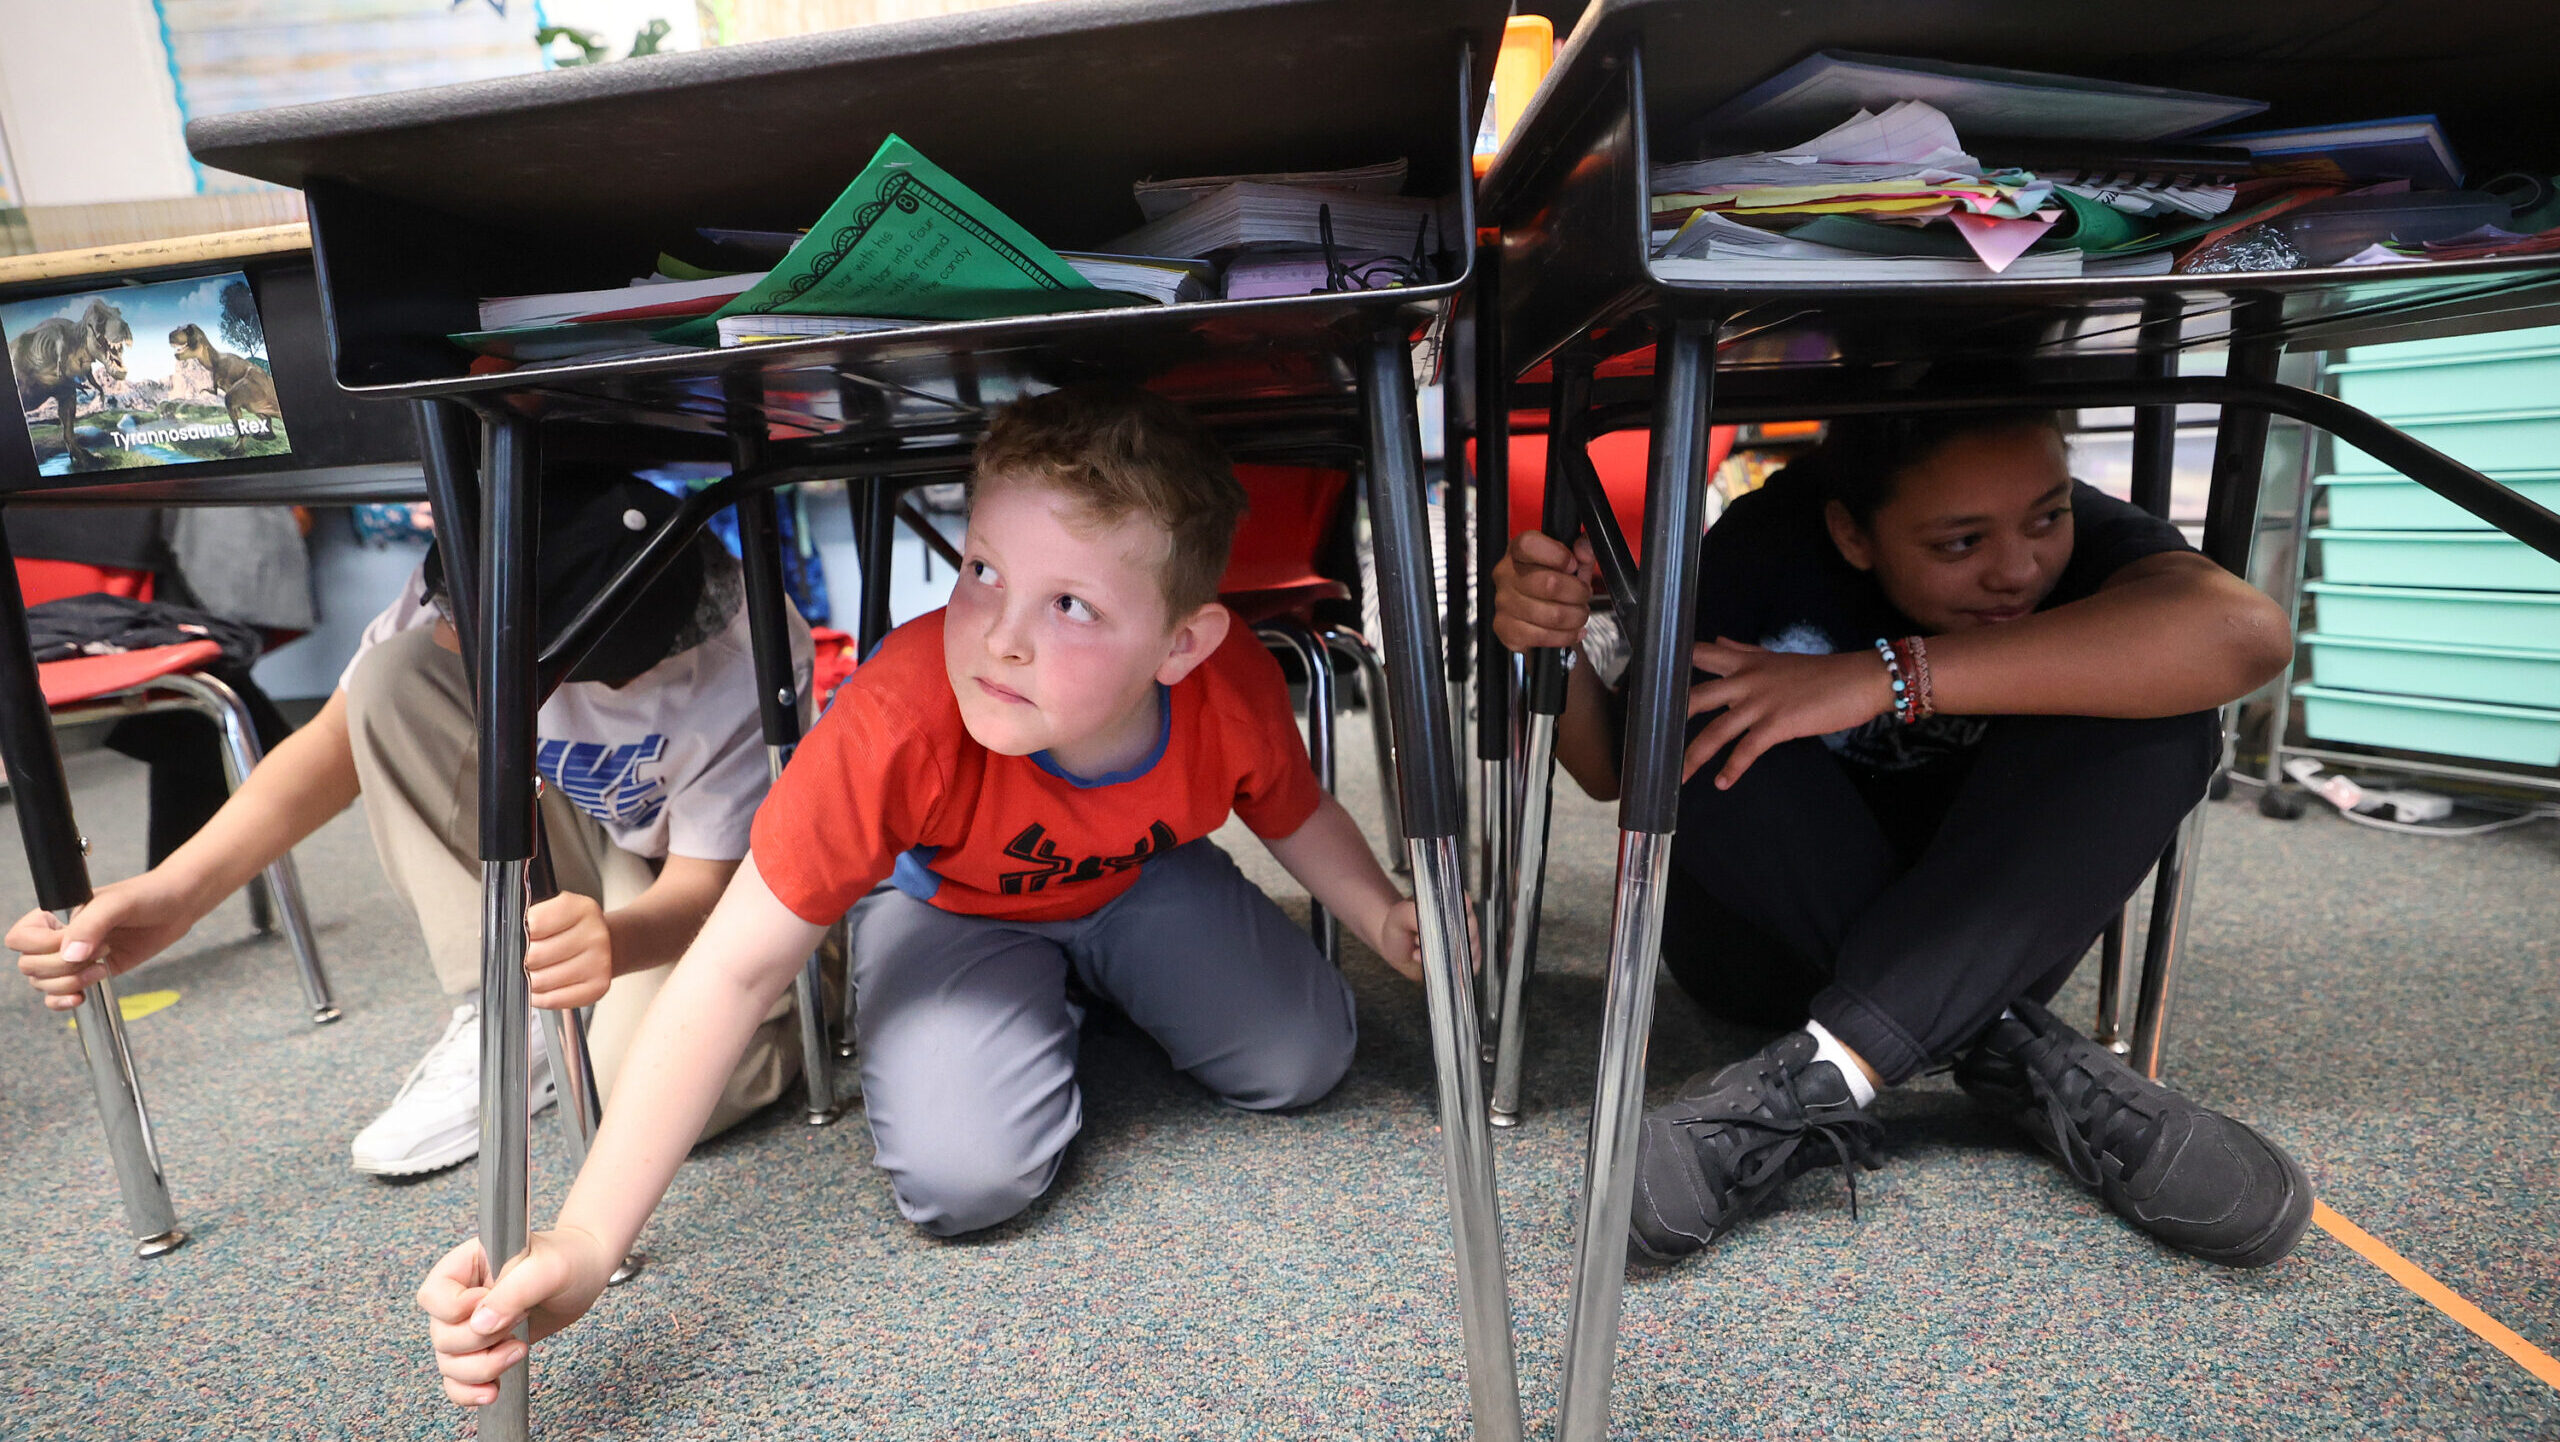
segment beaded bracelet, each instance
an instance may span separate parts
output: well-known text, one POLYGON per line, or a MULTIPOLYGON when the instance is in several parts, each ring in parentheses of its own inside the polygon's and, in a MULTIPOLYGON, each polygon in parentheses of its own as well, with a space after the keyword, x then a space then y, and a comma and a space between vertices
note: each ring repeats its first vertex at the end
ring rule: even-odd
POLYGON ((1903 649, 1906 669, 1912 683, 1913 713, 1911 719, 1915 723, 1935 715, 1932 675, 1923 637, 1913 634, 1896 644, 1903 649))
POLYGON ((1903 665, 1894 642, 1880 638, 1873 644, 1888 672, 1893 694, 1893 712, 1897 720, 1909 725, 1916 719, 1912 710, 1913 702, 1903 665))

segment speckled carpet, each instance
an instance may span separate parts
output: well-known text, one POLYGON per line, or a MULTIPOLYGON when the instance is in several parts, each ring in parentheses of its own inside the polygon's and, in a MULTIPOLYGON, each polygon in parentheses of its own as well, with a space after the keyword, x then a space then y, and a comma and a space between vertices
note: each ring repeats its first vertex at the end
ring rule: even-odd
MULTIPOLYGON (((981 1240, 934 1242, 898 1220, 857 1111, 823 1131, 783 1107, 702 1150, 648 1231, 649 1270, 536 1355, 536 1435, 555 1438, 1462 1438, 1468 1425, 1420 995, 1360 953, 1361 1054, 1346 1084, 1307 1114, 1263 1118, 1223 1112, 1126 1026, 1098 1025, 1086 1045, 1087 1129, 1050 1199, 981 1240)), ((1838 1181, 1817 1175, 1700 1261, 1631 1279, 1613 1417, 1619 1435, 1651 1438, 2560 1438, 2560 1395, 2318 1230, 2278 1268, 2231 1274, 2162 1250, 2122 1224, 1939 1078, 1888 1098, 1894 1152, 1851 1220, 1838 1181)), ((391 1185, 347 1170, 347 1139, 388 1100, 446 1015, 412 931, 380 879, 360 816, 348 814, 299 855, 346 1019, 316 1030, 304 1021, 282 941, 252 937, 237 900, 124 988, 177 996, 129 1030, 189 1245, 156 1262, 132 1259, 73 1035, 22 990, 0 1012, 0 1197, 13 1243, 0 1256, 0 1436, 61 1439, 438 1438, 471 1430, 436 1392, 410 1290, 429 1261, 472 1226, 474 1167, 391 1185)), ((2294 1147, 2333 1206, 2545 1351, 2560 1351, 2560 1060, 2560 826, 2463 841, 2385 837, 2319 814, 2287 826, 2229 804, 2213 812, 2190 959, 2173 1023, 2172 1079, 2294 1147)), ((1524 1126, 1497 1139, 1531 1434, 1551 1430, 1613 855, 1609 812, 1576 799, 1560 815, 1524 1126)), ((71 768, 101 878, 139 866, 143 773, 117 756, 86 753, 71 768)), ((1652 1042, 1653 1091, 1759 1044, 1664 993, 1652 1042)), ((537 1123, 536 1219, 548 1217, 568 1176, 555 1114, 537 1123)), ((30 905, 13 824, 0 827, 0 911, 30 905)), ((1375 814, 1365 745, 1345 747, 1354 814, 1375 814)), ((1239 860, 1286 897, 1277 867, 1240 838, 1239 860)), ((2088 1016, 2086 972, 2060 1009, 2088 1016)))

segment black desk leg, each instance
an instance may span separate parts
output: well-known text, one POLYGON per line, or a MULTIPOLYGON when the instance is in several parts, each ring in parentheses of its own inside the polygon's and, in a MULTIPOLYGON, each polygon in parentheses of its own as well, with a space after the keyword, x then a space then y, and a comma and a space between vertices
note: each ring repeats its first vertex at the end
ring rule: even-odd
POLYGON ((1522 1426, 1508 1291, 1470 974, 1455 762, 1442 682, 1413 379, 1405 336, 1387 331, 1364 341, 1358 359, 1369 456, 1367 474, 1388 688, 1398 752, 1396 779, 1417 901, 1453 1230, 1461 1321, 1476 1436, 1489 1442, 1519 1442, 1522 1426))
MULTIPOLYGON (((2167 1007, 2190 918, 2206 811, 2205 798, 2199 797, 2164 852, 2155 880, 2129 1064, 2154 1081, 2162 1075, 2167 1007)), ((2257 532, 2270 413, 2254 407, 2225 406, 2218 425, 2204 540, 2205 555, 2247 581, 2257 532)), ((2249 307, 2236 316, 2226 375, 2261 383, 2274 381, 2282 352, 2282 341, 2263 338, 2275 318, 2260 307, 2249 307)), ((2223 765, 2227 765, 2240 702, 2223 708, 2223 765)))
POLYGON ((1644 1067, 1660 948, 1663 897, 1675 828, 1707 474, 1716 324, 1683 320, 1660 344, 1646 517, 1644 592, 1636 623, 1620 817, 1621 836, 1598 1079, 1590 1128, 1559 1412, 1559 1442, 1602 1442, 1608 1431, 1610 1386, 1620 1317, 1634 1174, 1634 1147, 1643 1099, 1644 1067))
MULTIPOLYGON (((773 491, 755 490, 735 503, 761 720, 772 777, 778 781, 802 735, 800 685, 792 652, 780 562, 780 537, 773 491)), ((835 1091, 834 1054, 824 999, 822 955, 814 951, 804 962, 795 986, 804 1086, 804 1120, 811 1126, 829 1125, 842 1113, 835 1091)), ((760 450, 751 436, 733 431, 739 474, 748 474, 760 450)))
MULTIPOLYGON (((1552 800, 1555 733, 1564 706, 1572 652, 1542 647, 1529 658, 1521 745, 1519 826, 1509 878, 1512 886, 1503 934, 1502 1003, 1491 1103, 1491 1124, 1505 1128, 1518 1125, 1525 1028, 1521 1009, 1536 949, 1552 800)), ((1570 547, 1580 527, 1574 488, 1566 472, 1585 444, 1593 362, 1586 356, 1565 353, 1553 361, 1542 531, 1570 547)))
MULTIPOLYGON (((2171 511, 2177 406, 2155 405, 2136 408, 2131 439, 2131 496, 2134 503, 2157 517, 2167 518, 2171 511)), ((2122 1055, 2131 1051, 2122 1029, 2124 969, 2130 902, 2109 921, 2103 935, 2092 1039, 2122 1055)), ((2135 360, 2137 378, 2170 379, 2177 374, 2180 305, 2176 297, 2161 297, 2145 303, 2143 345, 2135 360)))
MULTIPOLYGON (((1511 766, 1512 656, 1493 634, 1492 572, 1507 551, 1509 515, 1509 390, 1501 343, 1498 251, 1487 249, 1477 255, 1477 282, 1467 303, 1472 309, 1476 516, 1474 569, 1476 592, 1475 676, 1477 807, 1473 817, 1478 845, 1478 948, 1487 958, 1507 955, 1507 903, 1512 894, 1518 802, 1511 766)), ((1501 1034, 1503 1016, 1489 1008, 1487 1017, 1501 1034)), ((1487 983, 1493 985, 1494 968, 1486 967, 1487 983)))
POLYGON ((865 482, 856 519, 860 560, 859 597, 856 629, 857 655, 866 661, 891 628, 891 598, 898 489, 896 478, 883 474, 865 482))
MULTIPOLYGON (((0 748, 39 905, 65 926, 92 894, 85 863, 86 843, 77 830, 54 731, 30 647, 25 607, 4 525, 0 523, 0 748)), ((187 1239, 177 1223, 150 1123, 123 1031, 117 988, 112 978, 85 989, 73 1016, 105 1131, 127 1224, 135 1236, 137 1256, 156 1257, 175 1249, 187 1239)))
MULTIPOLYGON (((1492 573, 1510 544, 1510 379, 1503 368, 1503 284, 1500 280, 1500 256, 1488 248, 1475 258, 1475 288, 1467 299, 1472 343, 1461 358, 1468 370, 1452 378, 1452 384, 1468 384, 1475 424, 1475 660, 1475 811, 1466 818, 1475 826, 1475 946, 1485 958, 1485 1028, 1503 1036, 1503 980, 1489 959, 1508 954, 1510 871, 1518 845, 1518 789, 1510 772, 1510 654, 1492 634, 1492 573)), ((1456 577, 1459 560, 1453 547, 1448 572, 1456 577)), ((1491 1124, 1505 1124, 1498 1108, 1491 1124)))
MULTIPOLYGON (((529 420, 510 416, 490 419, 480 523, 479 589, 473 616, 479 727, 479 846, 483 869, 480 1081, 479 1236, 492 1276, 525 1249, 528 1234, 529 1192, 528 984, 524 968, 529 874, 536 824, 534 773, 537 710, 535 581, 539 471, 536 426, 529 420)), ((521 1363, 500 1377, 497 1400, 479 1409, 479 1436, 487 1442, 526 1442, 529 1432, 527 1368, 521 1363)))

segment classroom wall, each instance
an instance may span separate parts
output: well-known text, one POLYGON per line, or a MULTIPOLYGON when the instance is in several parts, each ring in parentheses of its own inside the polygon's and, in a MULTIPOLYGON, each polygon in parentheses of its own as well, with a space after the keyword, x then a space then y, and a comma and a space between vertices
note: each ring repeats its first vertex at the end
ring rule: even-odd
POLYGON ((0 127, 7 133, 21 205, 56 206, 155 199, 195 191, 195 177, 184 151, 179 111, 154 9, 148 0, 0 0, 0 127))
POLYGON ((721 24, 723 43, 734 43, 1023 3, 1040 3, 1036 0, 706 0, 705 6, 721 24))

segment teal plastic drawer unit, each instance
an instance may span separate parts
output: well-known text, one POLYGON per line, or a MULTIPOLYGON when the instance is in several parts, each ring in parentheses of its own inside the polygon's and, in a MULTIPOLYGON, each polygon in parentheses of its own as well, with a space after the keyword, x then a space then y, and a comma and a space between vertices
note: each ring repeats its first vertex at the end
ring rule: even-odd
POLYGON ((2313 599, 2318 631, 2325 636, 2560 650, 2560 594, 2349 585, 2328 581, 2310 581, 2304 589, 2313 599))
POLYGON ((2560 709, 2560 651, 2339 637, 2314 632, 2302 638, 2311 652, 2313 680, 2321 686, 2434 698, 2560 709))
POLYGON ((2495 331, 2422 340, 2353 347, 2347 351, 2347 364, 2362 365, 2369 363, 2465 357, 2492 358, 2519 350, 2560 346, 2560 326, 2528 329, 2495 331))
POLYGON ((2531 349, 2520 348, 2503 354, 2341 363, 2328 370, 2340 398, 2378 417, 2395 420, 2439 415, 2514 410, 2547 410, 2560 405, 2560 344, 2531 349))
POLYGON ((2310 533, 2320 544, 2321 574, 2325 580, 2350 584, 2525 591, 2560 591, 2560 564, 2523 543, 2495 532, 2407 531, 2347 531, 2323 528, 2310 533))
MULTIPOLYGON (((2319 479, 2327 497, 2329 525, 2339 530, 2489 530, 2490 525, 2417 483, 2398 475, 2325 476, 2319 479)), ((2536 473, 2512 472, 2495 477, 2520 494, 2550 510, 2560 511, 2560 469, 2536 473)))
POLYGON ((2305 731, 2317 739, 2534 766, 2560 766, 2560 710, 2441 700, 2334 689, 2305 683, 2293 689, 2303 706, 2305 731))
MULTIPOLYGON (((2408 436, 2490 475, 2560 468, 2560 403, 2551 408, 2529 411, 2478 412, 2400 421, 2396 427, 2408 436)), ((2397 474, 2391 467, 2341 441, 2334 446, 2333 470, 2342 475, 2397 474)))

